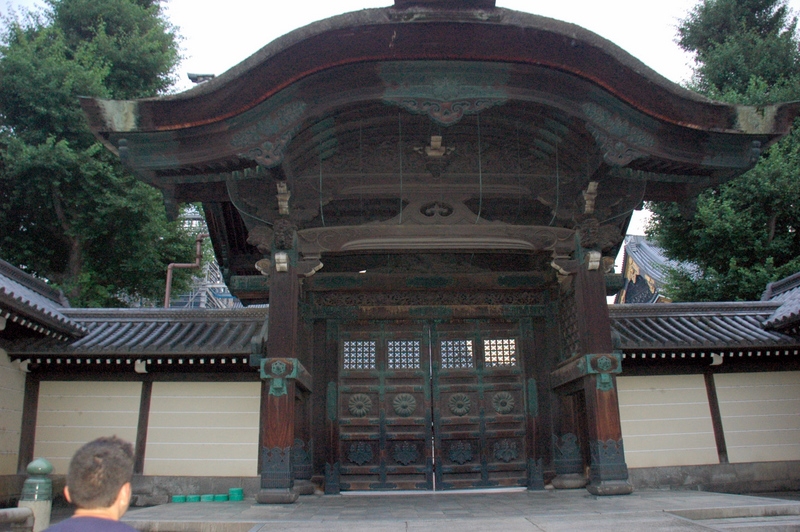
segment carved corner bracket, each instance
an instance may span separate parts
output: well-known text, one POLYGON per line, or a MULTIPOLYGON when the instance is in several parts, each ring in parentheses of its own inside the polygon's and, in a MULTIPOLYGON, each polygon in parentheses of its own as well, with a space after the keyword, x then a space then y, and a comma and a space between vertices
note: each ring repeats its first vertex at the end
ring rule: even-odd
POLYGON ((292 380, 305 391, 311 391, 312 385, 312 377, 297 359, 293 358, 265 358, 260 361, 260 377, 264 380, 270 380, 269 395, 277 397, 283 396, 288 392, 287 387, 287 381, 292 380))
POLYGON ((612 353, 590 354, 574 358, 564 364, 551 373, 551 386, 555 389, 587 376, 597 375, 597 389, 601 391, 609 391, 614 388, 612 375, 622 373, 622 355, 618 352, 612 353))

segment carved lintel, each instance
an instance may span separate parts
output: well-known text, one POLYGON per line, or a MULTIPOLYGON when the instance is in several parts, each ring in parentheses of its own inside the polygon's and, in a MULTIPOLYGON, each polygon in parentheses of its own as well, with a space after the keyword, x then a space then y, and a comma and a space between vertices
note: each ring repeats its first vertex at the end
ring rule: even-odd
POLYGON ((350 226, 306 229, 298 232, 298 248, 303 257, 319 257, 321 253, 330 252, 381 250, 434 250, 438 251, 455 250, 462 251, 466 249, 479 250, 513 249, 531 251, 552 251, 558 256, 567 256, 575 250, 574 230, 553 227, 464 224, 444 227, 438 226, 411 225, 407 226, 391 225, 350 226))

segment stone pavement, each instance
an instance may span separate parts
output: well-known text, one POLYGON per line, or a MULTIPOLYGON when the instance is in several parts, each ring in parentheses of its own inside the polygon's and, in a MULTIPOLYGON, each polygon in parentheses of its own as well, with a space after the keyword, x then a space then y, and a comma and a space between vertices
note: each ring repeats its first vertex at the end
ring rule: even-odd
POLYGON ((179 503, 129 510, 123 520, 140 530, 159 532, 258 532, 290 530, 296 532, 343 531, 398 532, 440 530, 446 532, 540 531, 553 532, 589 530, 593 531, 638 532, 730 530, 738 532, 763 531, 800 531, 800 502, 764 497, 719 494, 693 491, 638 491, 626 496, 596 497, 583 490, 538 491, 494 490, 481 492, 363 493, 330 496, 314 495, 301 497, 296 503, 288 505, 258 505, 253 502, 179 503))

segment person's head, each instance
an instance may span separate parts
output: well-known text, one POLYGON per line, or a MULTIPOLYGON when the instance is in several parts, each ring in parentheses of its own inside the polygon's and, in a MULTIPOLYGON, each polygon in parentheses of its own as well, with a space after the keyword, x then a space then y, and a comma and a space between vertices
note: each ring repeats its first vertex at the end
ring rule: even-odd
POLYGON ((65 492, 66 498, 79 509, 91 510, 108 508, 122 503, 121 514, 125 512, 130 501, 130 482, 133 472, 133 448, 131 444, 114 436, 99 438, 84 445, 75 454, 71 460, 67 475, 65 492))

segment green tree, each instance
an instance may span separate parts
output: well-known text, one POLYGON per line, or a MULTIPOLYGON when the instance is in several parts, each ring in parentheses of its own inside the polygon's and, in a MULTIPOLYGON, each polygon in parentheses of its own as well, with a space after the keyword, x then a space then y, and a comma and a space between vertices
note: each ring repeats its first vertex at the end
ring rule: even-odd
MULTIPOLYGON (((678 44, 685 50, 695 55, 695 68, 691 88, 714 98, 743 101, 741 97, 749 94, 757 100, 766 98, 763 90, 777 88, 783 90, 800 74, 800 55, 796 33, 797 19, 790 11, 785 0, 704 0, 691 11, 678 27, 678 44)), ((774 101, 787 95, 782 93, 770 99, 774 101)), ((758 105, 764 101, 750 101, 758 105)))
MULTIPOLYGON (((700 194, 693 209, 671 203, 656 203, 649 206, 654 213, 647 235, 658 243, 670 258, 690 263, 692 267, 670 271, 667 293, 676 301, 758 300, 767 283, 800 271, 800 179, 800 131, 796 130, 764 153, 755 168, 726 184, 700 194)), ((758 105, 800 98, 800 55, 796 30, 797 21, 783 0, 702 0, 679 26, 679 45, 695 54, 695 69, 691 87, 710 97, 740 104, 758 105)))
MULTIPOLYGON (((115 306, 143 298, 158 300, 163 292, 167 263, 191 261, 194 239, 176 222, 167 221, 159 192, 133 178, 113 155, 103 148, 91 134, 78 102, 78 96, 133 98, 155 95, 168 89, 178 57, 176 32, 163 17, 158 1, 132 0, 47 0, 47 10, 7 20, 0 41, 0 256, 61 287, 74 305, 115 306)), ((180 272, 178 287, 188 279, 188 272, 180 272)))

